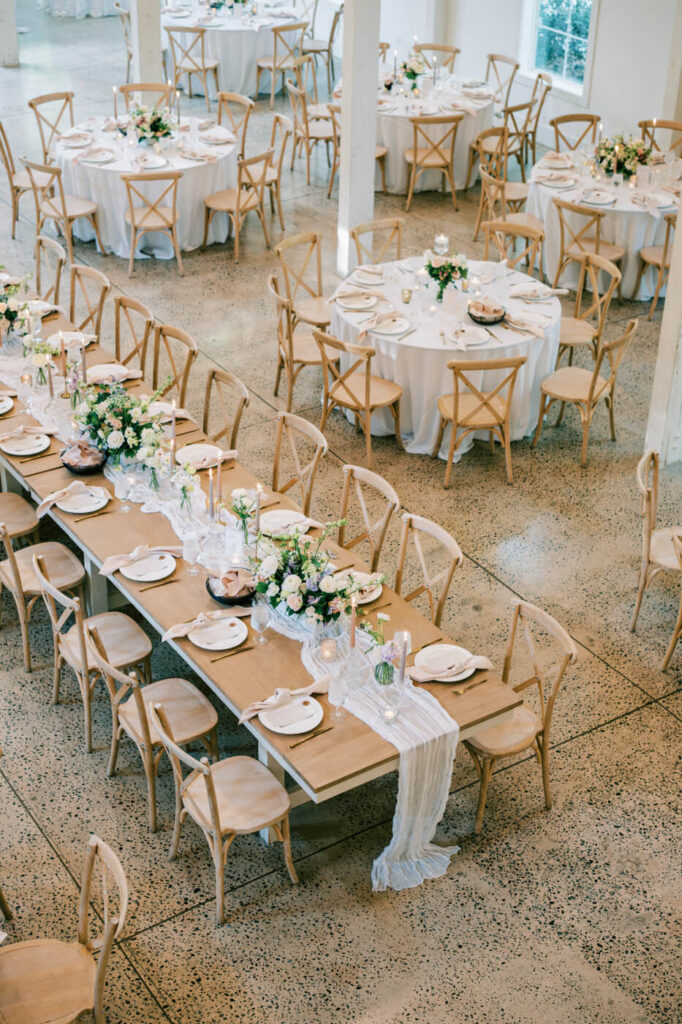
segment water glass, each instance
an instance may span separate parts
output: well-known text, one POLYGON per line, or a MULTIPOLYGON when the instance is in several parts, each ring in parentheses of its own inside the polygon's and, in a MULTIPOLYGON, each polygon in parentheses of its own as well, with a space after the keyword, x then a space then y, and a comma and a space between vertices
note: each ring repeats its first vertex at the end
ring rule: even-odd
POLYGON ((267 604, 263 603, 254 604, 251 614, 251 624, 253 628, 258 634, 256 643, 260 645, 267 643, 268 639, 263 633, 267 629, 269 622, 269 610, 267 604))
POLYGON ((346 717, 346 712, 343 705, 347 695, 347 678, 344 671, 333 674, 330 680, 328 692, 328 701, 335 709, 330 717, 336 721, 340 721, 346 717))
POLYGON ((200 541, 198 533, 193 533, 188 534, 183 540, 183 558, 188 564, 188 573, 193 576, 198 575, 200 568, 198 564, 198 560, 200 553, 200 541))

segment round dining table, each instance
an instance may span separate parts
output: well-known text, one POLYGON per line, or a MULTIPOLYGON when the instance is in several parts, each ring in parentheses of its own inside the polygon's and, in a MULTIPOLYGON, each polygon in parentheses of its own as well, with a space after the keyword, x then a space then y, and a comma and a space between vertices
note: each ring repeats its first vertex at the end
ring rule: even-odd
MULTIPOLYGON (((202 27, 206 29, 205 42, 205 58, 218 61, 219 90, 255 96, 257 72, 257 58, 272 55, 274 47, 272 28, 296 20, 293 4, 257 4, 257 15, 253 15, 251 4, 235 4, 231 10, 227 5, 214 12, 207 13, 204 3, 185 3, 181 1, 171 4, 162 11, 162 45, 170 50, 165 27, 202 27)), ((203 86, 199 77, 192 75, 192 90, 201 95, 203 86)), ((216 99, 215 84, 212 73, 208 78, 210 99, 216 99)), ((267 73, 261 76, 261 88, 270 92, 270 79, 267 73)), ((189 36, 182 36, 183 45, 188 46, 191 41, 189 36)))
MULTIPOLYGON (((383 278, 372 286, 360 286, 377 297, 376 303, 359 313, 341 307, 341 296, 333 304, 330 332, 345 342, 370 345, 374 350, 371 373, 400 385, 403 390, 400 406, 401 430, 407 452, 430 455, 437 438, 439 423, 438 398, 453 391, 453 374, 447 365, 452 360, 482 361, 523 356, 527 359, 518 374, 511 407, 511 438, 516 441, 534 432, 540 410, 540 383, 554 370, 559 344, 561 305, 555 296, 531 304, 510 296, 510 290, 521 283, 538 284, 525 274, 507 269, 505 265, 489 262, 470 261, 468 265, 469 284, 467 292, 450 285, 445 292, 442 304, 436 302, 435 285, 418 286, 415 274, 425 262, 421 256, 382 265, 383 278), (514 318, 515 324, 526 318, 534 334, 499 324, 483 330, 487 336, 481 344, 468 329, 475 326, 467 314, 468 301, 475 296, 500 302, 514 318), (399 335, 371 329, 370 314, 392 311, 405 320, 399 335), (411 302, 404 304, 401 297, 404 289, 412 290, 411 302), (460 331, 456 339, 452 329, 460 331)), ((472 372, 471 379, 483 391, 492 391, 506 375, 502 369, 472 372)), ((372 415, 371 432, 377 437, 395 433, 390 410, 378 410, 372 415)), ((475 438, 488 439, 487 431, 467 436, 455 455, 455 462, 471 447, 475 438)), ((448 426, 438 455, 447 458, 450 430, 448 426)), ((350 365, 344 355, 340 367, 345 371, 350 365)), ((359 288, 351 274, 347 284, 359 288)))
MULTIPOLYGON (((539 218, 544 224, 545 232, 543 272, 552 283, 559 263, 561 248, 559 217, 553 201, 556 197, 591 209, 604 211, 600 234, 603 241, 625 248, 625 254, 619 265, 622 273, 621 293, 624 298, 649 301, 654 294, 656 283, 656 270, 649 265, 636 292, 641 248, 663 244, 666 228, 664 214, 676 211, 679 205, 679 180, 665 164, 646 169, 640 175, 636 186, 628 182, 616 185, 607 177, 592 179, 589 157, 576 154, 571 164, 561 169, 548 167, 543 158, 534 166, 530 180, 526 212, 539 218)), ((579 276, 579 265, 572 261, 563 272, 558 283, 563 287, 576 288, 579 276)), ((566 219, 574 231, 587 222, 579 215, 568 213, 566 219)))
MULTIPOLYGON (((78 126, 90 135, 91 142, 83 148, 72 148, 67 137, 62 137, 55 147, 55 159, 62 171, 64 192, 97 202, 100 234, 105 250, 127 259, 130 249, 130 228, 125 219, 128 203, 127 190, 121 174, 138 172, 161 173, 171 170, 182 170, 177 192, 179 245, 182 250, 193 250, 202 244, 204 227, 204 198, 212 193, 237 186, 237 146, 233 136, 223 128, 223 132, 228 141, 221 145, 209 145, 204 141, 203 122, 197 118, 182 118, 180 132, 175 128, 172 137, 159 143, 158 150, 141 145, 121 134, 112 119, 91 117, 78 126)), ((167 235, 152 232, 141 236, 136 257, 152 256, 159 259, 171 259, 174 255, 171 240, 167 235)), ((207 243, 224 242, 229 235, 229 221, 225 213, 212 217, 207 243)), ((81 241, 93 241, 94 233, 89 221, 81 219, 74 222, 74 236, 81 241)), ((158 193, 159 185, 140 189, 150 199, 158 193)))

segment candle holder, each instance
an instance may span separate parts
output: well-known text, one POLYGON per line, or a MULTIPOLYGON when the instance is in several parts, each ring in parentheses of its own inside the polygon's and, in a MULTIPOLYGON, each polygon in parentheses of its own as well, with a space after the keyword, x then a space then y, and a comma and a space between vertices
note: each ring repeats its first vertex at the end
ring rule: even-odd
POLYGON ((443 233, 438 233, 434 239, 434 252, 438 255, 446 255, 449 249, 449 237, 443 233))
POLYGON ((410 304, 412 297, 412 289, 408 288, 403 288, 401 291, 401 299, 404 304, 410 304))

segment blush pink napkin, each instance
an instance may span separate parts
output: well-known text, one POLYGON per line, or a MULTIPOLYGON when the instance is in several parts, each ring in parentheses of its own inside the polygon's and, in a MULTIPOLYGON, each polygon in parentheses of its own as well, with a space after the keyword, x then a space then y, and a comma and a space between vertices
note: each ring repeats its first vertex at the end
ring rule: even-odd
POLYGON ((240 617, 231 611, 226 615, 224 611, 214 611, 216 612, 201 613, 194 619, 188 622, 183 622, 170 627, 162 636, 162 641, 177 638, 186 637, 194 628, 222 619, 229 620, 236 617, 240 617))
POLYGON ((277 688, 271 696, 261 701, 255 701, 245 709, 239 719, 238 724, 242 724, 254 717, 262 710, 271 710, 278 707, 282 707, 290 703, 294 697, 311 695, 315 693, 327 693, 331 677, 327 675, 313 682, 309 686, 293 690, 286 688, 277 688))
POLYGON ((168 553, 178 558, 182 557, 182 546, 162 545, 151 547, 144 545, 139 545, 130 553, 109 556, 102 565, 99 571, 100 575, 111 575, 119 569, 132 564, 148 556, 158 553, 168 553))
POLYGON ((59 501, 68 495, 87 493, 97 494, 98 492, 107 493, 105 488, 89 486, 81 481, 75 481, 66 487, 51 493, 39 504, 36 510, 36 514, 38 519, 45 515, 50 508, 55 502, 59 501))
POLYGON ((444 680, 450 681, 448 677, 472 669, 484 669, 489 670, 493 669, 493 664, 489 659, 483 656, 472 656, 461 663, 455 660, 439 672, 435 672, 416 666, 408 667, 405 672, 415 682, 422 682, 444 680))
MULTIPOLYGON (((30 435, 52 435, 56 434, 56 429, 52 428, 48 428, 38 425, 34 426, 28 425, 21 425, 13 430, 0 435, 0 442, 21 438, 30 435)), ((3 394, 9 394, 9 392, 3 392, 3 394)))

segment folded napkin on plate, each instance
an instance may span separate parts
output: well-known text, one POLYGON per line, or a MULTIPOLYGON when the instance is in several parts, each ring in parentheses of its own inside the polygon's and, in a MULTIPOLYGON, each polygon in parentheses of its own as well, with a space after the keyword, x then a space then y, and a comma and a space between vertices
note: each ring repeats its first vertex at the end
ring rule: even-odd
POLYGON ((467 97, 478 99, 487 99, 492 98, 494 94, 492 89, 488 86, 481 86, 477 87, 463 87, 462 91, 467 97))
POLYGON ((69 128, 65 131, 56 135, 56 138, 61 139, 80 138, 89 137, 91 133, 90 130, 75 126, 74 126, 69 128))
POLYGON ((476 316, 483 317, 494 317, 502 314, 503 308, 497 303, 485 300, 474 300, 469 303, 469 310, 473 312, 476 316))
POLYGON ((222 620, 228 621, 236 616, 231 613, 226 613, 223 611, 214 611, 216 612, 201 613, 194 619, 190 621, 180 623, 170 627, 162 636, 162 641, 166 641, 172 639, 185 637, 196 628, 210 623, 211 622, 222 620))
POLYGON ((100 575, 111 575, 119 569, 142 560, 146 557, 159 553, 167 553, 179 558, 182 557, 182 546, 164 545, 149 547, 146 545, 138 545, 133 551, 127 554, 123 554, 113 555, 106 558, 99 571, 100 575))
POLYGON ((143 374, 141 370, 127 367, 123 367, 125 374, 118 369, 94 366, 88 369, 87 374, 88 383, 92 384, 113 383, 119 383, 128 380, 133 380, 142 378, 143 374))
POLYGON ((204 132, 216 126, 216 122, 215 119, 208 118, 210 119, 199 120, 198 125, 198 129, 200 132, 204 132))
POLYGON ((358 265, 356 269, 364 273, 375 276, 379 278, 383 278, 383 268, 372 265, 358 265))
POLYGON ((256 582, 251 572, 244 569, 226 571, 221 577, 214 577, 212 583, 212 592, 217 596, 235 598, 241 596, 245 596, 255 590, 256 582))
POLYGON ((481 106, 473 103, 468 103, 464 100, 452 100, 454 101, 440 104, 440 111, 446 114, 455 113, 462 111, 471 116, 475 116, 478 112, 481 106))
POLYGON ((30 435, 53 435, 57 433, 56 428, 47 428, 40 425, 20 425, 13 430, 5 433, 0 434, 0 442, 4 442, 9 440, 18 439, 30 435))
POLYGON ((510 287, 509 292, 510 298, 529 298, 533 299, 546 298, 568 294, 568 289, 562 288, 551 288, 541 283, 533 284, 522 283, 510 287))
POLYGON ((216 163, 217 159, 216 154, 197 149, 186 143, 180 142, 177 147, 178 153, 183 158, 198 162, 216 163))
POLYGON ((73 158, 73 165, 83 161, 87 161, 93 158, 96 158, 102 154, 106 154, 113 157, 114 155, 112 148, 96 145, 92 145, 81 151, 73 158))
POLYGON ((333 296, 334 300, 340 299, 369 298, 380 298, 387 301, 381 293, 371 292, 359 287, 347 286, 341 286, 333 296))
POLYGON ((107 489, 102 487, 87 485, 81 481, 75 481, 66 487, 51 493, 39 504, 36 510, 36 514, 38 519, 45 515, 52 505, 61 500, 69 495, 90 494, 97 497, 101 497, 109 493, 107 489))
POLYGON ((332 677, 328 675, 322 677, 305 687, 293 690, 286 688, 277 688, 270 697, 260 701, 255 701, 245 709, 239 719, 237 724, 242 724, 246 721, 256 716, 260 711, 283 707, 291 703, 294 697, 309 696, 315 693, 326 694, 332 677))
POLYGON ((544 338, 544 328, 551 319, 551 317, 546 317, 539 314, 533 314, 513 315, 506 313, 503 323, 515 328, 525 331, 539 338, 544 338))
POLYGON ((220 453, 220 455, 213 455, 207 456, 200 460, 191 462, 195 469, 215 468, 218 464, 218 461, 223 462, 233 460, 237 458, 237 449, 233 450, 225 450, 220 453))
POLYGON ((217 144, 222 145, 235 142, 236 139, 233 133, 221 125, 217 125, 207 131, 202 132, 203 138, 213 144, 217 144))
POLYGON ((540 171, 533 174, 531 180, 534 182, 557 182, 574 180, 571 175, 563 171, 551 172, 553 171, 540 171))
POLYGON ((9 397, 18 397, 17 391, 9 388, 2 387, 0 390, 0 398, 9 397))
POLYGON ((406 674, 415 682, 423 682, 443 680, 450 681, 449 677, 471 669, 480 670, 492 670, 494 666, 490 660, 483 656, 472 656, 461 661, 454 660, 451 664, 446 666, 438 672, 432 671, 416 666, 406 668, 406 674))
POLYGON ((31 314, 42 318, 53 313, 60 313, 65 316, 66 316, 65 310, 61 306, 49 303, 42 300, 30 300, 27 305, 31 314))
POLYGON ((647 193, 635 192, 631 195, 631 201, 635 204, 646 208, 649 213, 655 218, 662 217, 665 209, 673 205, 673 199, 672 195, 656 191, 647 193))
POLYGON ((542 161, 555 164, 558 166, 569 167, 573 167, 573 159, 570 153, 559 153, 555 151, 548 151, 542 156, 542 161))

